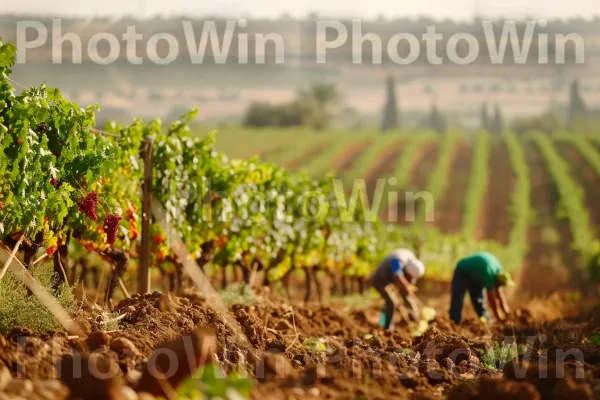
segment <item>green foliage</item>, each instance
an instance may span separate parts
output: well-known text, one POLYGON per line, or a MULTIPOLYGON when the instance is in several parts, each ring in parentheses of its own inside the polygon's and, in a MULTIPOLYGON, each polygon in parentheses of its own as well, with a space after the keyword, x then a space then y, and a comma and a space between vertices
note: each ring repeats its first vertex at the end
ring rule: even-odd
MULTIPOLYGON (((65 240, 66 232, 76 229, 95 229, 96 225, 79 210, 78 202, 102 177, 115 163, 117 148, 94 130, 96 107, 82 108, 63 99, 59 91, 42 86, 25 90, 17 96, 8 79, 10 67, 14 62, 15 48, 10 45, 0 45, 0 177, 3 197, 0 201, 0 239, 6 235, 23 232, 28 239, 44 246, 47 250, 55 248, 58 242, 65 240)), ((100 192, 99 203, 106 204, 110 199, 100 192)), ((114 211, 104 207, 99 214, 101 218, 114 211)))
POLYGON ((232 400, 245 399, 249 398, 253 387, 252 381, 236 372, 225 375, 215 364, 207 364, 177 388, 177 399, 215 399, 232 400))
POLYGON ((256 296, 254 292, 248 285, 243 282, 240 282, 229 285, 225 290, 221 292, 221 296, 222 300, 225 305, 240 304, 250 305, 256 303, 256 296))
POLYGON ((333 109, 338 103, 341 96, 337 88, 334 84, 322 83, 315 83, 305 90, 301 91, 296 99, 290 102, 277 105, 263 102, 255 102, 250 105, 245 114, 244 121, 244 126, 255 127, 263 127, 274 126, 279 127, 308 126, 319 131, 330 127, 333 121, 333 109))
POLYGON ((511 255, 510 260, 505 266, 510 270, 519 265, 527 250, 527 240, 528 228, 531 217, 530 195, 531 189, 529 175, 529 170, 526 161, 523 147, 518 137, 514 133, 506 132, 504 138, 510 159, 510 163, 515 179, 515 184, 511 198, 510 213, 513 222, 510 234, 508 250, 511 255))
POLYGON ((511 131, 518 135, 523 135, 529 132, 541 132, 550 135, 564 129, 564 126, 560 118, 554 114, 549 112, 547 113, 533 117, 518 118, 513 121, 510 127, 511 131))
POLYGON ((310 120, 312 112, 312 108, 309 104, 297 100, 286 104, 276 105, 264 102, 255 102, 250 105, 245 114, 243 123, 245 126, 258 128, 271 126, 280 127, 287 127, 304 126, 308 124, 310 120))
POLYGON ((600 334, 596 334, 594 335, 587 340, 595 345, 600 347, 600 334))
POLYGON ((307 350, 313 353, 318 353, 327 352, 329 348, 329 347, 325 339, 321 338, 316 338, 312 337, 304 340, 302 346, 307 350))
POLYGON ((518 356, 522 356, 527 351, 527 347, 525 345, 513 343, 509 344, 504 343, 500 344, 497 341, 493 346, 486 349, 480 357, 481 362, 486 368, 493 369, 501 369, 506 365, 512 362, 518 356))
MULTIPOLYGON (((17 327, 26 327, 30 330, 37 333, 44 333, 62 329, 60 324, 51 313, 36 297, 29 294, 27 289, 15 275, 9 270, 0 282, 0 334, 5 334, 17 327)), ((60 293, 57 299, 59 304, 70 314, 74 314, 81 306, 76 299, 72 288, 65 284, 60 289, 60 293)), ((49 294, 53 294, 52 285, 54 277, 52 265, 48 263, 35 268, 33 272, 34 277, 46 289, 49 294)))
POLYGON ((557 152, 551 139, 545 135, 540 133, 531 135, 531 139, 537 144, 547 167, 558 190, 560 198, 558 214, 557 217, 561 218, 565 218, 569 221, 571 229, 573 233, 573 240, 572 247, 581 254, 586 262, 599 251, 600 247, 599 243, 595 238, 591 228, 588 210, 584 206, 584 193, 583 189, 572 177, 570 173, 570 166, 557 152))

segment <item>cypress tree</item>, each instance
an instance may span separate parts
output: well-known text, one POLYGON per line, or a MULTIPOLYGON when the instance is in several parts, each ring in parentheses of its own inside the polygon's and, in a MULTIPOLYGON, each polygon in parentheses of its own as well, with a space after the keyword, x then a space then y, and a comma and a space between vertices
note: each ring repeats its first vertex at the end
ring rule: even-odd
POLYGON ((491 127, 491 123, 488 111, 487 103, 484 102, 482 105, 480 115, 480 119, 481 129, 489 132, 491 127))
POLYGON ((386 103, 383 110, 383 117, 381 127, 381 131, 385 132, 399 128, 398 108, 396 95, 395 88, 395 81, 392 75, 389 75, 386 81, 386 103))
POLYGON ((587 115, 587 108, 581 96, 579 82, 580 81, 576 80, 571 83, 570 92, 570 99, 569 122, 569 126, 573 127, 578 124, 585 122, 587 115))
POLYGON ((495 135, 501 135, 504 129, 504 123, 500 108, 496 103, 495 110, 495 114, 490 126, 489 132, 495 135))
POLYGON ((429 118, 429 128, 441 134, 446 133, 446 122, 444 117, 439 111, 435 103, 432 107, 431 112, 429 118))

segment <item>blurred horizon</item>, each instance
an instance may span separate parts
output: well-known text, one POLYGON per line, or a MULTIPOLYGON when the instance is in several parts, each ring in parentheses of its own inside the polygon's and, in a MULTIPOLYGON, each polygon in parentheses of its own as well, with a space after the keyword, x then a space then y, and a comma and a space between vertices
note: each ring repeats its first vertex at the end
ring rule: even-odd
POLYGON ((3 9, 0 14, 8 14, 92 17, 123 17, 152 18, 158 16, 166 18, 172 17, 225 16, 237 17, 244 16, 255 18, 276 18, 285 17, 302 18, 311 15, 340 18, 354 17, 373 18, 419 18, 428 17, 437 19, 468 20, 476 17, 525 19, 530 18, 582 18, 588 20, 600 17, 600 7, 595 0, 575 0, 568 2, 550 3, 540 0, 463 0, 453 1, 451 8, 446 1, 440 0, 418 3, 398 2, 387 0, 331 0, 327 3, 316 0, 305 0, 291 4, 273 3, 268 0, 255 0, 250 4, 244 1, 213 1, 209 4, 201 4, 192 0, 174 0, 167 3, 154 0, 136 0, 126 3, 115 0, 106 0, 102 2, 84 3, 67 0, 56 0, 50 3, 38 0, 25 2, 15 2, 3 5, 3 9))

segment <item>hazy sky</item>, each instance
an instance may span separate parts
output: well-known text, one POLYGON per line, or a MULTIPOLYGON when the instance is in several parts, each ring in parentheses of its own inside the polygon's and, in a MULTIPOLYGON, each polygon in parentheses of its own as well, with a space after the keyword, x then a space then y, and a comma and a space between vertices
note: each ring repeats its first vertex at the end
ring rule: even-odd
POLYGON ((88 15, 94 14, 111 15, 136 14, 138 9, 145 9, 147 14, 186 15, 219 14, 237 16, 243 14, 273 17, 286 13, 296 16, 304 16, 311 12, 329 16, 361 16, 368 17, 380 15, 391 16, 415 16, 426 15, 439 18, 468 19, 476 13, 487 16, 528 17, 562 17, 579 16, 587 18, 596 15, 600 15, 600 0, 416 0, 228 0, 67 0, 1 0, 0 12, 23 12, 49 15, 53 14, 88 15))

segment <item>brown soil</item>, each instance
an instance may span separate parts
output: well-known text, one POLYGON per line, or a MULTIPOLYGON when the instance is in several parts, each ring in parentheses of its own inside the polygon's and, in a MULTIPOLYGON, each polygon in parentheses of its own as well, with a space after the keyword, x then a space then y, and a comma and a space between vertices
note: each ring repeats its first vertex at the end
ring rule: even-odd
POLYGON ((421 205, 421 201, 415 204, 414 214, 412 209, 407 209, 407 203, 405 194, 408 192, 418 193, 426 188, 427 181, 429 174, 435 167, 439 151, 438 144, 436 141, 435 143, 429 143, 420 148, 418 152, 413 156, 413 160, 410 180, 406 188, 399 194, 397 212, 398 222, 403 225, 409 224, 414 221, 414 217, 417 213, 418 206, 421 205))
POLYGON ((478 231, 478 235, 479 239, 494 240, 504 244, 508 244, 509 240, 510 231, 512 227, 512 219, 508 217, 501 217, 510 215, 509 210, 510 202, 514 186, 514 177, 510 165, 508 150, 504 141, 496 141, 491 144, 490 151, 488 188, 483 204, 479 220, 480 224, 478 231))
POLYGON ((435 225, 439 227, 445 233, 454 233, 460 231, 462 224, 463 204, 470 179, 472 154, 472 144, 463 142, 459 144, 455 153, 451 168, 448 175, 449 182, 448 187, 441 199, 436 199, 435 208, 435 225))
POLYGON ((306 149, 302 154, 286 163, 285 167, 291 170, 295 170, 298 169, 308 161, 317 156, 325 150, 331 144, 330 140, 325 142, 319 143, 306 149))
POLYGON ((351 169, 355 164, 357 160, 364 151, 373 143, 372 139, 368 140, 352 144, 352 145, 346 148, 334 159, 333 164, 333 170, 338 173, 351 169))
POLYGON ((568 221, 564 220, 556 220, 559 195, 542 157, 536 146, 530 143, 526 147, 526 156, 530 172, 532 209, 535 215, 535 221, 530 226, 528 234, 529 251, 525 259, 520 278, 519 292, 528 294, 530 296, 546 296, 558 291, 569 291, 573 289, 573 280, 570 272, 578 267, 578 257, 570 248, 572 236, 568 221))
POLYGON ((369 168, 365 175, 367 192, 369 200, 372 200, 378 187, 383 189, 383 196, 387 196, 387 190, 389 187, 387 179, 391 177, 401 154, 404 144, 403 142, 399 141, 393 144, 383 152, 381 154, 369 168), (382 179, 385 180, 385 185, 382 185, 382 179))
MULTIPOLYGON (((240 330, 253 348, 252 354, 236 344, 235 334, 226 325, 223 317, 212 310, 198 293, 184 298, 154 293, 122 301, 117 307, 118 313, 127 315, 120 323, 120 330, 115 332, 94 331, 86 338, 69 339, 63 334, 40 336, 21 330, 6 338, 1 337, 0 359, 7 365, 12 375, 36 380, 54 377, 54 365, 60 360, 63 380, 75 395, 88 399, 90 391, 105 398, 122 398, 131 387, 159 395, 164 394, 164 385, 148 377, 151 359, 163 370, 169 370, 168 358, 163 355, 167 348, 178 354, 176 373, 167 379, 175 386, 199 365, 213 360, 226 371, 244 369, 256 383, 252 399, 357 399, 429 399, 446 397, 457 400, 487 398, 532 399, 591 398, 592 388, 599 377, 600 349, 580 339, 599 330, 597 309, 570 319, 543 320, 526 310, 518 309, 506 325, 486 326, 467 312, 465 322, 458 327, 446 318, 446 303, 438 309, 438 316, 421 338, 410 336, 411 323, 402 322, 392 331, 385 331, 377 326, 379 304, 351 311, 335 305, 300 304, 295 307, 263 288, 255 304, 230 306, 230 312, 240 330), (508 336, 529 345, 527 353, 514 365, 507 366, 505 372, 484 368, 479 357, 482 351, 495 340, 502 340, 508 336), (85 372, 81 378, 71 379, 68 373, 76 370, 76 362, 94 366, 103 371, 116 371, 109 380, 101 381, 85 372), (572 356, 566 358, 566 378, 557 378, 557 366, 562 366, 559 351, 569 350, 572 356), (320 339, 325 351, 315 350, 306 343, 320 339), (82 353, 81 361, 69 355, 73 349, 82 353), (577 366, 585 369, 585 375, 576 379, 577 366), (583 355, 583 364, 579 365, 572 357, 578 354, 583 355), (547 378, 540 378, 541 369, 547 372, 547 378), (542 354, 547 354, 548 362, 543 361, 542 354), (19 351, 17 341, 23 345, 19 351)), ((54 398, 65 399, 63 394, 54 398)))

